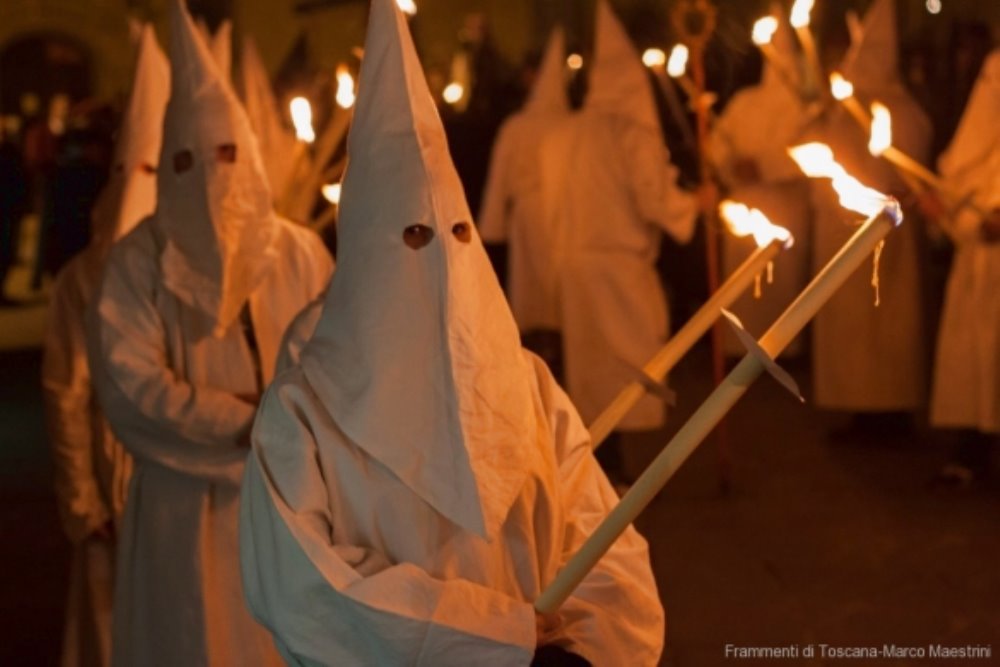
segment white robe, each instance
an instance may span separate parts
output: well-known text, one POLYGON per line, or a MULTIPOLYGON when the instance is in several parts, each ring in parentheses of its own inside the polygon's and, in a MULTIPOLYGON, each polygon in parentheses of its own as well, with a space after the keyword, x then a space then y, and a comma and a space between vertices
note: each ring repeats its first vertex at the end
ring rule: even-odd
POLYGON ((292 665, 528 665, 537 644, 556 643, 598 665, 656 665, 662 648, 664 621, 645 541, 630 527, 560 610, 561 629, 551 636, 536 638, 533 600, 618 500, 593 458, 586 429, 542 362, 530 357, 538 385, 532 400, 540 425, 549 430, 554 446, 535 446, 527 463, 529 476, 492 543, 445 519, 394 475, 344 436, 299 368, 282 375, 267 392, 254 431, 254 449, 244 479, 241 521, 241 555, 246 595, 255 616, 275 633, 284 656, 292 665))
MULTIPOLYGON (((918 410, 925 404, 927 391, 927 339, 923 317, 919 246, 920 224, 911 217, 887 237, 879 270, 881 305, 876 308, 872 264, 861 266, 821 309, 813 323, 813 357, 815 401, 822 408, 857 412, 906 411, 918 410)), ((867 134, 840 108, 836 108, 823 124, 817 139, 830 145, 838 162, 863 183, 885 193, 903 192, 903 186, 890 164, 867 153, 867 134)), ((813 272, 820 270, 855 232, 858 216, 846 211, 839 204, 829 180, 819 179, 812 181, 812 201, 814 209, 813 251, 813 272)), ((878 98, 890 108, 893 119, 894 146, 918 160, 924 162, 929 152, 930 125, 925 115, 900 87, 891 86, 881 92, 878 98)))
POLYGON ((521 112, 506 121, 498 135, 492 156, 485 196, 479 222, 480 235, 486 243, 507 243, 509 256, 506 290, 512 311, 522 333, 534 330, 556 330, 560 328, 558 311, 556 256, 556 235, 551 188, 554 176, 543 173, 552 163, 543 156, 544 138, 568 119, 568 113, 521 112))
MULTIPOLYGON (((677 170, 670 161, 659 131, 625 117, 585 109, 551 140, 553 149, 561 152, 570 176, 566 178, 559 224, 560 235, 559 292, 568 393, 584 419, 589 424, 667 341, 669 329, 666 295, 655 266, 663 231, 684 243, 693 235, 696 207, 695 198, 676 187, 677 170)), ((620 424, 622 430, 656 429, 664 423, 665 409, 659 398, 646 395, 620 424)))
MULTIPOLYGON (((786 148, 797 143, 806 116, 799 99, 782 83, 772 65, 767 65, 761 83, 738 92, 728 103, 713 128, 712 156, 724 181, 730 188, 727 198, 761 210, 771 222, 789 230, 794 238, 794 245, 780 253, 774 262, 773 283, 767 283, 766 274, 762 276, 759 299, 752 288, 729 307, 753 336, 759 338, 803 290, 810 279, 810 219, 808 182, 786 152, 786 148), (751 160, 757 169, 759 180, 746 183, 736 171, 737 162, 751 160)), ((751 237, 739 238, 725 231, 721 235, 721 280, 725 280, 757 249, 751 237)), ((724 349, 727 355, 744 356, 746 349, 729 328, 725 326, 724 349)), ((781 354, 793 357, 800 353, 802 337, 798 337, 781 354)))
POLYGON ((106 665, 110 662, 113 575, 115 542, 91 535, 110 521, 118 525, 123 512, 132 464, 131 458, 112 434, 93 394, 86 350, 85 313, 98 286, 102 253, 99 247, 91 246, 68 263, 58 275, 53 287, 46 327, 42 373, 48 433, 53 455, 56 497, 64 531, 73 545, 61 666, 106 665))
MULTIPOLYGON (((238 321, 216 338, 210 335, 215 320, 185 304, 163 286, 160 257, 164 242, 156 217, 147 219, 112 249, 95 310, 90 348, 95 386, 112 427, 136 460, 121 535, 115 601, 113 661, 118 665, 250 665, 281 664, 267 631, 253 622, 245 607, 238 571, 237 517, 240 480, 247 450, 238 443, 249 431, 256 407, 235 397, 259 393, 255 362, 238 321)), ((264 386, 270 380, 282 333, 298 311, 324 289, 331 272, 331 261, 317 236, 282 219, 278 224, 273 250, 277 259, 249 299, 264 386)))
MULTIPOLYGON (((965 209, 950 231, 956 250, 948 282, 939 333, 930 416, 931 423, 938 427, 973 429, 986 433, 1000 433, 1000 243, 984 243, 979 236, 980 216, 965 209)), ((941 172, 958 193, 974 196, 977 204, 988 210, 1000 207, 1000 134, 996 130, 997 110, 1000 106, 1000 51, 994 51, 984 64, 956 135, 940 161, 941 172)))

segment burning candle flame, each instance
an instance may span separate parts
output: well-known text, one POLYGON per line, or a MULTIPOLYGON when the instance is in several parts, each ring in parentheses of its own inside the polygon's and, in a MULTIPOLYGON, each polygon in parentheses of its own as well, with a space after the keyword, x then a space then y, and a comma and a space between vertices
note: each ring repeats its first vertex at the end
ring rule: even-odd
POLYGON ((649 48, 644 51, 642 58, 644 65, 652 69, 659 66, 663 66, 667 61, 667 57, 664 51, 658 48, 649 48))
POLYGON ((583 58, 580 54, 572 53, 567 58, 567 66, 572 70, 576 71, 582 68, 584 63, 583 58))
POLYGON ((308 143, 314 142, 316 137, 312 124, 312 110, 309 101, 303 97, 295 97, 290 104, 290 111, 298 140, 308 143))
POLYGON ((672 50, 667 65, 667 71, 670 76, 674 78, 678 78, 684 75, 686 70, 689 54, 688 48, 682 44, 676 44, 672 50))
POLYGON ((414 16, 417 12, 417 7, 414 0, 396 0, 397 5, 401 11, 405 14, 409 16, 414 16))
POLYGON ((442 94, 443 99, 449 104, 455 105, 461 100, 465 93, 464 87, 459 82, 452 82, 446 86, 442 94))
POLYGON ((744 204, 730 200, 725 200, 719 204, 719 211, 728 228, 733 235, 740 238, 752 235, 759 248, 766 247, 776 240, 782 242, 786 248, 791 247, 794 240, 788 229, 772 224, 763 213, 755 208, 749 208, 744 204))
POLYGON ((790 23, 795 29, 805 28, 810 25, 810 15, 814 4, 814 0, 796 0, 791 10, 790 23))
POLYGON ((768 16, 759 19, 754 23, 752 31, 752 39, 755 44, 759 46, 763 46, 771 43, 773 37, 778 28, 778 22, 776 18, 772 16, 768 16))
POLYGON ((889 109, 877 101, 872 103, 871 107, 872 119, 869 144, 868 146, 871 154, 876 157, 881 155, 892 145, 892 136, 891 115, 889 109))
POLYGON ((842 101, 852 97, 854 92, 853 84, 842 76, 839 72, 831 72, 830 77, 831 92, 835 100, 842 101))
POLYGON ((341 193, 341 183, 332 183, 330 184, 323 185, 321 190, 324 197, 328 202, 334 205, 338 205, 340 203, 341 193))
MULTIPOLYGON (((787 151, 806 175, 812 178, 829 178, 839 196, 840 204, 847 209, 868 216, 876 215, 892 204, 892 198, 864 185, 846 172, 842 166, 835 161, 832 150, 824 143, 810 143, 791 148, 787 151)), ((897 208, 893 211, 897 225, 902 222, 902 217, 897 208)))
POLYGON ((337 89, 335 97, 337 103, 341 108, 348 109, 352 107, 356 100, 354 79, 349 70, 345 65, 339 65, 336 73, 337 85, 337 89))

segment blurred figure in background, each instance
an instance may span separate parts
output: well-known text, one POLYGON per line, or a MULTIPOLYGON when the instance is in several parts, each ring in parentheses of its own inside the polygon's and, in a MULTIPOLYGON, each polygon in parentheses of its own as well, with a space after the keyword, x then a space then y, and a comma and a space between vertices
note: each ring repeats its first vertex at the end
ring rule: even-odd
MULTIPOLYGON (((859 268, 822 309, 813 322, 813 361, 815 400, 820 407, 850 414, 850 424, 833 432, 834 439, 849 440, 869 436, 906 436, 911 432, 913 415, 927 403, 927 339, 923 309, 920 245, 921 225, 910 222, 888 239, 880 256, 880 304, 876 308, 871 266, 859 268)), ((843 75, 854 84, 855 95, 864 105, 878 99, 892 113, 893 145, 922 163, 929 159, 932 128, 928 119, 899 79, 895 1, 875 0, 852 39, 852 44, 842 64, 843 75)), ((807 140, 827 143, 847 172, 879 191, 904 196, 905 186, 889 162, 872 156, 868 150, 868 135, 839 104, 809 130, 807 140)), ((811 180, 813 213, 813 265, 817 270, 826 264, 855 231, 854 217, 840 206, 829 180, 811 180)))
POLYGON ((112 245, 153 212, 156 204, 156 168, 162 136, 163 114, 169 94, 169 68, 151 26, 145 26, 140 41, 130 99, 124 114, 115 149, 113 171, 92 214, 94 234, 89 246, 58 273, 53 286, 45 336, 42 376, 48 431, 53 454, 56 496, 65 534, 74 546, 61 667, 108 666, 111 659, 111 621, 116 537, 124 508, 133 461, 112 433, 93 393, 87 355, 85 314, 97 292, 104 264, 112 245))
POLYGON ((329 256, 316 234, 277 216, 250 122, 180 0, 174 0, 171 17, 171 93, 166 112, 158 172, 156 212, 114 246, 108 258, 88 338, 91 367, 100 404, 116 436, 134 457, 135 465, 122 525, 114 604, 113 662, 122 665, 238 665, 245 667, 282 664, 269 635, 247 612, 239 574, 237 527, 240 486, 251 427, 261 393, 273 377, 280 339, 292 318, 326 287, 332 268, 329 256))
POLYGON ((557 175, 546 171, 559 171, 543 150, 544 139, 569 118, 570 110, 566 87, 566 59, 563 32, 557 28, 551 36, 528 100, 519 112, 505 121, 494 145, 483 206, 478 219, 480 234, 486 244, 508 244, 507 295, 525 346, 543 358, 557 376, 561 377, 560 348, 557 292, 556 201, 561 193, 556 186, 557 175))
MULTIPOLYGON (((565 175, 558 202, 559 292, 567 389, 586 424, 592 422, 624 385, 636 379, 643 366, 666 341, 670 331, 666 295, 655 266, 664 231, 683 243, 693 235, 697 209, 695 197, 677 187, 677 173, 666 148, 648 74, 630 39, 605 0, 598 1, 596 36, 588 95, 583 110, 557 134, 552 135, 544 149, 558 155, 565 175)), ((622 431, 646 431, 660 428, 665 423, 665 406, 660 397, 652 394, 644 397, 620 424, 622 431)), ((623 461, 618 441, 614 436, 596 452, 612 482, 624 483, 623 461)))
MULTIPOLYGON (((775 224, 789 229, 795 240, 792 248, 781 254, 773 271, 773 284, 762 285, 761 295, 748 293, 734 303, 731 309, 755 338, 761 336, 804 288, 810 279, 809 206, 809 185, 785 149, 796 144, 807 121, 806 109, 797 93, 797 55, 791 31, 778 6, 772 6, 772 16, 779 17, 779 27, 771 42, 779 60, 777 65, 768 58, 764 64, 760 83, 738 90, 715 122, 712 145, 713 157, 723 182, 728 188, 728 198, 760 210, 775 224)), ((721 274, 724 280, 747 258, 754 248, 753 240, 723 232, 720 236, 722 253, 721 274)), ((727 327, 724 346, 727 355, 742 357, 746 349, 727 327)), ((791 357, 802 352, 802 340, 798 338, 782 353, 791 357)))
POLYGON ((991 214, 985 218, 969 208, 961 208, 948 230, 957 250, 948 283, 938 343, 930 418, 933 426, 959 430, 959 444, 952 461, 940 472, 940 481, 957 486, 967 486, 989 474, 991 454, 1000 433, 1000 126, 1000 49, 988 57, 982 68, 955 136, 939 161, 940 172, 952 187, 964 197, 971 197, 991 214))

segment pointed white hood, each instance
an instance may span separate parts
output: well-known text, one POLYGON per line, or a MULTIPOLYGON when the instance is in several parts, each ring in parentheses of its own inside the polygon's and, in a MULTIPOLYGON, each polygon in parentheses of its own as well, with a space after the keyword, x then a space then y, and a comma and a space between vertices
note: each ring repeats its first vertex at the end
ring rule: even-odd
POLYGON ((284 192, 292 167, 296 141, 294 134, 283 124, 267 72, 252 39, 247 36, 242 46, 241 68, 245 108, 254 132, 257 138, 271 188, 272 194, 284 192))
POLYGON ((949 146, 939 159, 939 167, 943 176, 952 181, 964 192, 977 191, 983 204, 994 205, 1000 202, 1000 145, 1000 52, 995 49, 987 58, 983 64, 961 120, 949 146))
POLYGON ((322 318, 301 359, 305 374, 345 437, 387 468, 441 514, 464 529, 492 540, 525 480, 524 458, 539 436, 533 409, 532 372, 521 353, 518 331, 476 231, 404 17, 393 0, 372 0, 355 115, 348 142, 349 161, 343 184, 338 234, 338 268, 327 295, 322 318))
POLYGON ((523 112, 532 113, 561 114, 568 112, 570 107, 567 91, 566 70, 565 38, 563 30, 557 26, 551 34, 529 97, 523 108, 523 112))
POLYGON ((596 17, 595 45, 585 108, 589 110, 628 117, 638 123, 659 131, 660 127, 657 110, 647 73, 639 55, 621 23, 615 15, 606 0, 598 0, 596 17))
POLYGON ((895 4, 895 0, 875 0, 862 21, 860 31, 852 30, 852 44, 843 61, 842 70, 845 77, 852 82, 856 90, 871 94, 877 94, 882 87, 899 83, 898 60, 898 42, 895 4))
POLYGON ((220 335, 233 322, 246 300, 267 273, 274 259, 273 240, 278 226, 256 141, 246 116, 228 82, 221 77, 209 51, 180 0, 173 1, 171 37, 171 94, 164 121, 163 147, 158 172, 157 220, 167 240, 161 261, 166 287, 185 303, 214 317, 214 335, 220 335), (220 147, 235 147, 235 161, 220 160, 220 147))
POLYGON ((153 213, 156 205, 156 180, 155 173, 161 148, 164 112, 169 95, 170 77, 169 65, 158 43, 152 25, 146 24, 139 29, 138 45, 133 83, 116 140, 112 169, 108 182, 95 205, 93 213, 93 242, 98 245, 102 258, 114 242, 129 232, 140 221, 153 213))
POLYGON ((210 41, 212 54, 221 74, 227 81, 231 81, 232 57, 232 22, 229 20, 224 20, 210 41))

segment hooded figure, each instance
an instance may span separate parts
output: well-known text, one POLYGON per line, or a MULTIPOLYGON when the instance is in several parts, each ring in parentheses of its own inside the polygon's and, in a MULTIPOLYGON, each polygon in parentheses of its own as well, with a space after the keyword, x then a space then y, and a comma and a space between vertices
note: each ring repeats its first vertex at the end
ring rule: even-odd
POLYGON ((42 375, 49 439, 53 449, 56 494, 64 531, 74 546, 62 660, 63 667, 78 665, 108 665, 110 660, 115 525, 121 521, 132 464, 131 459, 112 434, 93 394, 86 349, 85 314, 99 285, 101 273, 112 244, 154 210, 156 198, 155 166, 159 157, 163 115, 169 93, 169 67, 150 25, 141 28, 132 88, 116 143, 112 172, 92 214, 93 228, 91 244, 67 264, 57 277, 52 292, 44 344, 42 375))
MULTIPOLYGON (((926 346, 919 265, 919 225, 907 224, 887 241, 880 259, 880 305, 876 308, 871 265, 859 269, 825 305, 813 322, 813 357, 815 400, 822 408, 860 413, 914 412, 926 402, 926 346)), ((893 0, 877 0, 865 17, 860 30, 843 62, 842 72, 854 85, 856 97, 866 106, 876 99, 886 105, 893 116, 893 144, 919 161, 927 160, 931 137, 931 123, 900 82, 897 70, 896 20, 893 0)), ((904 186, 891 164, 868 153, 868 134, 838 104, 802 141, 818 140, 828 143, 847 172, 880 191, 903 194, 904 186)), ((841 207, 829 179, 812 180, 810 186, 814 213, 813 267, 823 267, 856 230, 852 215, 841 207)))
MULTIPOLYGON (((656 266, 663 231, 685 244, 693 235, 697 201, 676 186, 677 169, 670 163, 646 69, 625 31, 605 0, 597 3, 596 41, 588 95, 583 111, 545 146, 561 157, 563 173, 557 224, 560 236, 559 291, 567 385, 570 395, 586 423, 592 421, 668 339, 669 327, 666 297, 656 266)), ((659 398, 652 396, 644 397, 621 423, 623 431, 656 429, 664 424, 665 409, 659 398)))
MULTIPOLYGON (((933 426, 977 431, 982 434, 1000 434, 1000 244, 984 239, 980 217, 964 208, 951 229, 956 252, 948 283, 938 342, 930 418, 933 426)), ((993 52, 984 63, 954 138, 939 160, 940 173, 958 193, 974 198, 979 205, 990 210, 1000 208, 1000 130, 996 125, 1000 107, 1000 54, 1000 50, 993 52)), ((982 453, 969 453, 980 459, 989 454, 983 443, 977 443, 982 453)))
POLYGON ((521 111, 508 119, 501 128, 494 147, 479 225, 480 236, 487 243, 509 243, 508 294, 512 311, 522 333, 540 330, 559 330, 556 290, 554 204, 550 199, 555 193, 546 193, 546 186, 553 179, 544 177, 543 138, 568 119, 570 111, 566 88, 564 35, 558 27, 551 35, 530 96, 521 111))
POLYGON ((237 519, 239 485, 258 397, 271 378, 282 333, 295 314, 322 291, 331 273, 331 261, 317 236, 274 215, 267 183, 248 121, 228 83, 222 78, 183 5, 173 5, 171 36, 172 79, 158 172, 158 199, 155 213, 113 247, 108 260, 88 339, 97 394, 113 430, 136 460, 122 525, 115 597, 113 661, 120 665, 255 665, 280 663, 267 632, 252 621, 243 602, 238 569, 237 519))
MULTIPOLYGON (((786 152, 786 147, 797 144, 806 123, 806 111, 792 84, 784 81, 771 60, 765 60, 760 84, 740 89, 727 104, 714 126, 712 156, 729 191, 729 198, 759 209, 774 223, 790 230, 795 239, 794 247, 783 252, 776 262, 773 284, 765 285, 759 298, 747 293, 731 307, 754 337, 762 335, 805 287, 810 277, 809 236, 809 187, 801 172, 786 152)), ((722 233, 722 276, 729 276, 757 248, 752 240, 722 233)), ((772 43, 786 71, 795 72, 797 59, 793 36, 780 6, 773 6, 772 13, 780 22, 772 43)), ((742 356, 747 350, 727 328, 724 347, 728 355, 742 356)), ((801 344, 798 338, 783 354, 794 355, 800 351, 801 344)))
POLYGON ((244 102, 251 126, 257 138, 272 194, 281 193, 285 191, 293 164, 296 140, 294 134, 286 128, 282 121, 269 77, 252 38, 246 37, 243 42, 241 65, 244 102))
POLYGON ((584 426, 542 362, 520 348, 517 328, 476 231, 404 18, 393 0, 373 0, 343 189, 339 244, 342 253, 316 333, 305 348, 300 366, 281 375, 266 393, 253 434, 253 450, 244 480, 241 523, 241 559, 248 604, 257 618, 269 627, 289 664, 358 665, 528 665, 538 645, 553 644, 597 664, 655 665, 663 642, 663 618, 644 540, 630 528, 563 607, 557 625, 539 637, 532 601, 615 503, 615 495, 593 459, 584 426))

